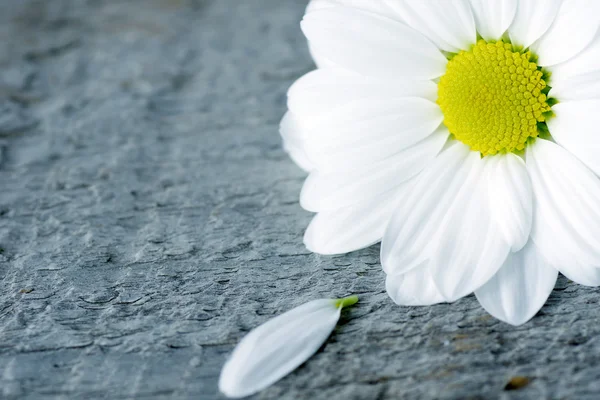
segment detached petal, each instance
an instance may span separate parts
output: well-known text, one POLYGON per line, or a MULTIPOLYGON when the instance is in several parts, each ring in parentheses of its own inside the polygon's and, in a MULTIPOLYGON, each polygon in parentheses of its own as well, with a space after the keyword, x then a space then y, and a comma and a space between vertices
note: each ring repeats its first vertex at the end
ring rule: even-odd
POLYGON ((355 296, 342 299, 322 299, 311 301, 270 320, 247 334, 239 343, 222 369, 219 382, 219 390, 228 397, 237 398, 251 395, 271 385, 295 369, 313 355, 327 339, 335 327, 340 316, 341 308, 345 306, 354 304, 359 299, 355 296))
POLYGON ((501 268, 488 282, 475 292, 477 298, 482 306, 494 317, 512 325, 519 325, 525 323, 534 316, 545 303, 554 287, 559 272, 545 260, 536 248, 531 240, 520 252, 510 254, 501 268))

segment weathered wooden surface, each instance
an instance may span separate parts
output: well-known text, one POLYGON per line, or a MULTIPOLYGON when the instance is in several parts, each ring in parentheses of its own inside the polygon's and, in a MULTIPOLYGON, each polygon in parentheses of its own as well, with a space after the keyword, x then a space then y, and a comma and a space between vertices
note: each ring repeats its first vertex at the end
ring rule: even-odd
POLYGON ((495 398, 596 398, 600 389, 599 292, 560 280, 546 307, 531 323, 515 328, 489 318, 472 296, 453 304, 422 308, 396 307, 386 296, 376 247, 336 258, 309 254, 302 245, 302 234, 311 216, 300 208, 297 201, 304 175, 282 152, 277 127, 285 108, 285 91, 294 79, 313 68, 298 26, 305 2, 286 0, 140 0, 136 1, 2 0, 0 10, 0 399, 142 398, 220 399, 216 384, 219 370, 237 340, 247 331, 272 316, 313 298, 358 293, 362 302, 345 313, 341 324, 323 349, 299 370, 259 395, 258 399, 495 398), (511 392, 503 389, 515 375, 533 379, 529 385, 511 392))

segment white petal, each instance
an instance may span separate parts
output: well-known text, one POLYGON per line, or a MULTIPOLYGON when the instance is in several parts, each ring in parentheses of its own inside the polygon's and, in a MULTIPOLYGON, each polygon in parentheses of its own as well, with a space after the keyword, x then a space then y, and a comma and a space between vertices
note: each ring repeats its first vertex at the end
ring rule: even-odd
POLYGON ((471 0, 471 4, 473 9, 478 33, 486 40, 499 40, 507 30, 513 21, 517 10, 517 0, 471 0))
POLYGON ((531 178, 534 195, 534 218, 531 235, 535 243, 546 259, 554 265, 562 272, 564 266, 576 265, 589 266, 600 266, 600 180, 576 158, 557 144, 542 139, 538 139, 527 147, 526 162, 531 178))
POLYGON ((316 352, 329 336, 335 327, 340 315, 341 308, 336 307, 336 301, 332 299, 321 299, 309 302, 272 319, 248 333, 237 346, 221 372, 219 383, 219 390, 228 396, 236 398, 248 396, 265 388, 277 381, 295 369, 316 352))
POLYGON ((283 147, 295 164, 299 166, 303 171, 310 172, 314 167, 312 163, 308 158, 306 154, 303 149, 287 142, 284 139, 283 143, 283 147))
POLYGON ((437 85, 431 81, 397 81, 381 80, 334 69, 318 69, 307 74, 300 78, 291 86, 288 92, 288 107, 298 118, 309 118, 321 116, 328 113, 337 108, 360 100, 364 101, 370 99, 397 99, 403 97, 421 97, 434 102, 437 98, 437 85))
POLYGON ((487 157, 489 170, 488 178, 489 184, 488 194, 491 207, 492 218, 499 227, 505 239, 511 246, 513 252, 520 250, 527 243, 531 230, 533 210, 532 211, 533 197, 530 180, 524 160, 512 153, 491 157, 487 157))
POLYGON ((430 259, 433 278, 439 290, 446 300, 453 301, 473 291, 492 277, 504 261, 510 248, 491 219, 484 168, 480 155, 458 141, 438 156, 432 165, 418 176, 416 185, 395 212, 385 233, 381 249, 382 265, 387 274, 402 274, 430 259))
POLYGON ((597 73, 600 69, 600 37, 597 36, 583 51, 567 61, 550 67, 551 75, 551 85, 553 88, 552 93, 554 94, 555 90, 554 89, 555 86, 569 86, 568 82, 570 79, 590 74, 597 73))
POLYGON ((282 137, 284 150, 288 153, 294 162, 301 168, 306 171, 310 171, 314 169, 314 165, 308 157, 304 149, 302 135, 300 131, 300 127, 297 123, 297 119, 293 117, 292 113, 287 112, 282 119, 280 126, 280 133, 282 137))
POLYGON ((440 125, 443 119, 443 115, 438 105, 421 98, 412 97, 395 99, 364 99, 335 109, 319 118, 304 119, 305 149, 310 158, 320 170, 336 170, 370 164, 386 158, 421 141, 435 131, 440 125))
POLYGON ((476 35, 475 22, 468 0, 433 0, 425 1, 403 0, 388 0, 387 5, 396 11, 408 25, 422 33, 430 39, 442 50, 456 53, 462 49, 467 49, 476 42, 476 35))
POLYGON ((585 49, 592 41, 596 35, 600 22, 600 2, 596 0, 564 0, 553 23, 546 33, 530 47, 539 57, 538 64, 542 66, 552 66, 567 61, 585 49))
POLYGON ((562 264, 558 268, 562 274, 566 276, 569 279, 581 285, 595 287, 600 285, 600 265, 596 266, 583 264, 579 264, 574 261, 574 262, 562 264))
POLYGON ((393 18, 398 18, 383 2, 370 0, 312 0, 307 7, 306 12, 316 11, 320 9, 336 7, 337 6, 344 6, 351 7, 393 18))
POLYGON ((322 211, 315 216, 308 227, 304 237, 304 243, 310 251, 322 254, 341 254, 367 247, 380 241, 386 226, 397 203, 411 186, 411 181, 402 184, 399 188, 383 194, 376 198, 361 202, 354 205, 336 210, 322 211))
POLYGON ((454 301, 476 290, 490 279, 504 263, 510 250, 510 246, 505 240, 499 228, 491 216, 486 175, 484 171, 485 161, 481 159, 479 153, 471 152, 456 177, 463 182, 450 207, 446 209, 446 215, 438 229, 437 243, 431 258, 432 275, 439 291, 449 301, 454 301))
POLYGON ((447 129, 442 126, 436 132, 417 144, 381 161, 370 165, 330 171, 313 171, 305 182, 301 193, 300 202, 303 208, 310 211, 320 211, 337 209, 377 197, 397 187, 402 183, 413 177, 430 164, 443 147, 449 135, 447 129))
POLYGON ((406 306, 422 306, 435 304, 445 302, 444 298, 439 292, 431 276, 431 272, 426 263, 411 270, 406 273, 398 275, 386 275, 386 289, 389 296, 396 304, 406 306))
POLYGON ((381 249, 381 260, 384 271, 389 274, 396 275, 404 273, 426 261, 431 256, 431 247, 447 209, 452 203, 462 184, 462 177, 458 175, 465 159, 469 154, 469 148, 461 143, 454 141, 452 145, 441 153, 416 179, 417 181, 409 196, 400 203, 389 224, 383 239, 381 249))
POLYGON ((406 77, 429 79, 441 76, 445 71, 447 60, 435 46, 421 34, 400 22, 356 9, 345 7, 337 7, 317 10, 306 14, 301 25, 306 36, 314 49, 327 55, 330 60, 344 68, 369 76, 394 79, 406 77))
POLYGON ((521 325, 533 317, 545 303, 554 287, 559 272, 549 264, 536 249, 534 243, 530 241, 520 252, 510 254, 500 270, 484 285, 475 292, 480 304, 493 316, 507 323, 514 325, 521 325))
POLYGON ((598 175, 600 175, 600 142, 598 139, 599 129, 595 119, 600 108, 600 99, 591 100, 567 102, 557 104, 552 108, 555 113, 555 117, 550 119, 547 123, 551 134, 555 141, 574 155, 598 175))
MULTIPOLYGON (((398 15, 391 11, 386 5, 379 1, 367 0, 311 0, 307 7, 306 13, 321 9, 330 8, 342 5, 355 8, 374 13, 391 18, 401 20, 398 15)), ((309 50, 314 61, 319 68, 329 68, 333 67, 337 68, 341 67, 329 59, 326 52, 316 50, 309 43, 309 50)))
POLYGON ((580 75, 565 79, 553 80, 552 88, 550 92, 550 96, 560 100, 561 103, 565 101, 572 100, 600 99, 600 69, 598 70, 584 75, 580 75))
POLYGON ((515 18, 509 29, 509 33, 512 43, 527 48, 543 35, 549 29, 555 18, 561 4, 562 0, 519 0, 518 7, 515 18))

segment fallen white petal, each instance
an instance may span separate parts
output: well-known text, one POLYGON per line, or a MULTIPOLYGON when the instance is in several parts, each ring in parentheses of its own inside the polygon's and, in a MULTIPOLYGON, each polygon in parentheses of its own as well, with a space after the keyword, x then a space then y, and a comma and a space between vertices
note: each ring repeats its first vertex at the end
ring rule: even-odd
POLYGON ((251 395, 271 385, 295 369, 313 355, 327 339, 337 324, 343 307, 352 305, 358 301, 358 296, 352 296, 342 299, 320 299, 306 303, 272 319, 248 333, 239 343, 222 369, 219 381, 219 390, 227 396, 233 398, 238 398, 251 395))

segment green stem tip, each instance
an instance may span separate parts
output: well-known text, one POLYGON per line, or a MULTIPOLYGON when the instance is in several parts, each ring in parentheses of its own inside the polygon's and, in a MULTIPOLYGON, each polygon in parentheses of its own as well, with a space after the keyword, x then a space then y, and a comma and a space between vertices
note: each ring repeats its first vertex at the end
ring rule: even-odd
POLYGON ((357 295, 354 295, 350 296, 338 299, 334 299, 335 304, 336 308, 342 308, 353 305, 359 301, 357 300, 359 300, 357 295))

